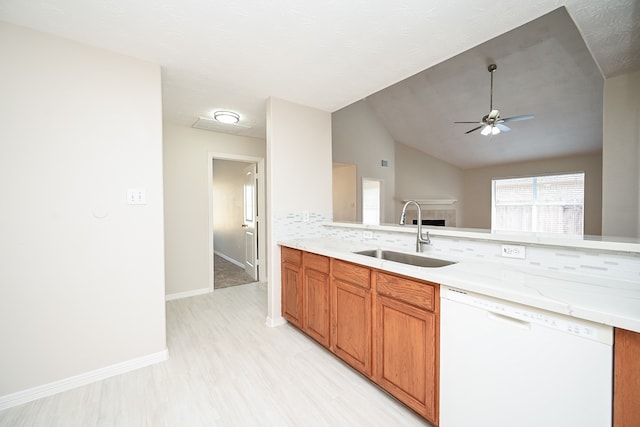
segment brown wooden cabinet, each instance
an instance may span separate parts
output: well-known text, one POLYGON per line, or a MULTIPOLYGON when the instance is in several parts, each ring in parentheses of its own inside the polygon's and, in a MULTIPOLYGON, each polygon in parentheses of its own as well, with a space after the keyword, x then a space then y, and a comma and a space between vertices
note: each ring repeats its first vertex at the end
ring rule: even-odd
POLYGON ((432 422, 438 425, 439 385, 438 360, 439 337, 438 298, 439 289, 438 285, 413 280, 381 272, 375 272, 374 279, 376 290, 376 320, 374 352, 376 361, 374 376, 376 382, 397 398, 432 422))
MULTIPOLYGON (((347 363, 365 375, 435 425, 439 423, 439 318, 440 305, 438 285, 299 250, 282 247, 282 316, 329 349, 347 363)), ((614 350, 613 427, 636 427, 640 418, 640 334, 616 328, 614 350)))
POLYGON ((329 347, 330 341, 330 262, 328 257, 306 252, 303 252, 303 305, 304 309, 302 329, 310 336, 326 347, 329 347))
POLYGON ((432 423, 438 424, 439 383, 438 366, 439 332, 439 285, 390 274, 364 266, 290 248, 282 247, 282 314, 287 320, 326 347, 344 361, 379 385, 432 423))
POLYGON ((281 248, 281 295, 282 313, 283 317, 298 328, 302 328, 303 313, 302 268, 302 251, 285 247, 281 248))
POLYGON ((635 332, 616 328, 614 338, 614 380, 613 411, 614 427, 636 427, 640 425, 640 334, 635 332))
POLYGON ((346 362, 365 375, 371 377, 372 373, 372 357, 371 353, 372 345, 372 302, 370 276, 370 269, 365 267, 345 262, 340 260, 332 259, 332 302, 331 306, 332 328, 331 350, 346 362))

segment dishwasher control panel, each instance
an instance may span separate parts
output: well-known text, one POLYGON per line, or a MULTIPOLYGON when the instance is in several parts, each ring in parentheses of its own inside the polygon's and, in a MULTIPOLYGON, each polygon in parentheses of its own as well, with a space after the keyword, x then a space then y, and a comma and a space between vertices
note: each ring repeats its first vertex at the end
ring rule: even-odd
POLYGON ((444 287, 445 292, 440 295, 444 298, 488 311, 497 315, 515 319, 524 323, 537 324, 587 339, 612 343, 612 334, 611 327, 584 320, 574 318, 523 305, 448 287, 444 287))

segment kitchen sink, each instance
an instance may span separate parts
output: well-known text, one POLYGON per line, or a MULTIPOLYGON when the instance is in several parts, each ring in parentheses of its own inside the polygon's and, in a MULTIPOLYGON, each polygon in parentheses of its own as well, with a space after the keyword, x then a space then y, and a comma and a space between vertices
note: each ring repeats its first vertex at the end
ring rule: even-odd
POLYGON ((447 266, 455 263, 455 262, 416 255, 384 250, 377 250, 367 250, 355 252, 354 253, 400 263, 416 266, 433 268, 447 266))

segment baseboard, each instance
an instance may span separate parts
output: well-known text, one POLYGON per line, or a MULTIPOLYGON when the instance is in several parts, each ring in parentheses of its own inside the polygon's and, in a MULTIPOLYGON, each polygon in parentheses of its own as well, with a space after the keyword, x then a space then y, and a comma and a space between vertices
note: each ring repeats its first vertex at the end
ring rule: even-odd
POLYGON ((82 386, 111 377, 138 369, 160 362, 166 361, 168 357, 168 349, 152 354, 140 357, 95 370, 57 381, 3 396, 0 396, 0 411, 75 388, 82 386))
POLYGON ((215 255, 219 256, 224 259, 232 263, 241 268, 245 268, 245 264, 242 262, 236 260, 222 253, 215 251, 214 250, 215 255))
POLYGON ((287 323, 287 321, 284 317, 280 316, 279 316, 275 318, 269 317, 267 317, 266 320, 265 324, 269 327, 275 327, 283 325, 287 323))
POLYGON ((195 296, 206 294, 211 292, 211 288, 202 288, 200 289, 170 294, 165 295, 165 301, 169 301, 179 299, 195 296))

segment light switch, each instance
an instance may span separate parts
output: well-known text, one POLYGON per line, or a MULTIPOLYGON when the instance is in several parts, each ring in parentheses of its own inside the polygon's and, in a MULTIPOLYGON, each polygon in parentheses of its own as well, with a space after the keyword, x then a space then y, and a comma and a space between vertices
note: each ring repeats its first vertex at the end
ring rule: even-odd
POLYGON ((146 204, 146 194, 145 189, 133 189, 131 188, 127 190, 127 204, 132 205, 142 205, 146 204))

